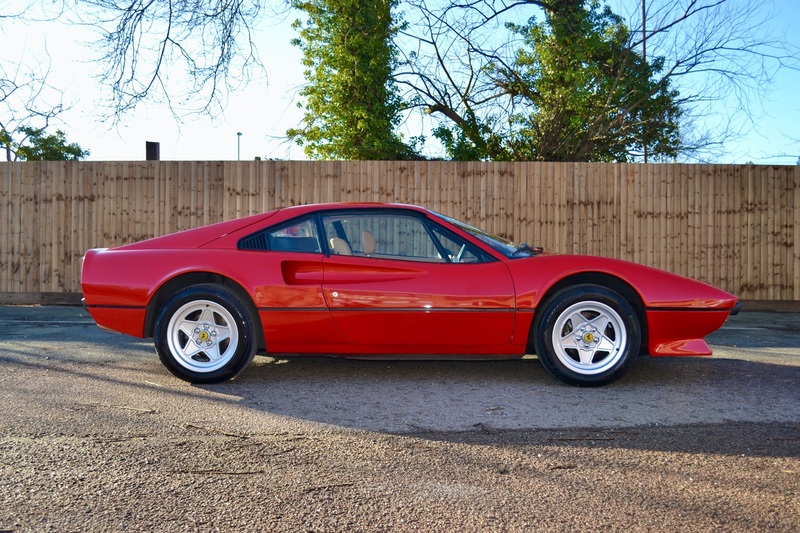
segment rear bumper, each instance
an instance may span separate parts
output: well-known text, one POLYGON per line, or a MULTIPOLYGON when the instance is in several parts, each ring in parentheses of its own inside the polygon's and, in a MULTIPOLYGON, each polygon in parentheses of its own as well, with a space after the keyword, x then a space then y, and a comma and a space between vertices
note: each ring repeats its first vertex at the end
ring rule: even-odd
POLYGON ((84 305, 99 327, 110 330, 142 338, 144 337, 144 325, 146 314, 146 308, 140 307, 126 307, 96 306, 86 305, 84 301, 84 305))

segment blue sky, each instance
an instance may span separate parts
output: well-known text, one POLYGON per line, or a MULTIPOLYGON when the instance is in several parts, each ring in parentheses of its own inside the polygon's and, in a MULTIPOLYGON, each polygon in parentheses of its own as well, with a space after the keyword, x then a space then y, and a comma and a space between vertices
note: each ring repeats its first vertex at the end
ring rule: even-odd
MULTIPOLYGON (((3 21, 0 45, 5 60, 9 53, 24 57, 43 57, 42 46, 46 43, 50 66, 49 82, 64 91, 64 101, 72 107, 61 115, 61 123, 55 125, 67 133, 67 138, 92 151, 89 160, 128 160, 145 159, 145 141, 161 142, 161 158, 167 160, 233 160, 240 153, 242 159, 252 159, 257 156, 281 159, 304 159, 302 149, 287 142, 284 137, 286 129, 299 125, 302 113, 296 106, 298 91, 303 82, 300 51, 288 43, 296 34, 289 26, 295 15, 265 19, 256 32, 256 43, 266 70, 266 79, 255 80, 247 87, 231 94, 222 115, 213 118, 203 117, 185 118, 181 124, 176 123, 166 106, 151 102, 143 104, 121 124, 115 126, 100 119, 105 92, 93 81, 98 69, 93 54, 84 44, 92 38, 88 30, 58 22, 25 25, 3 21)), ((800 153, 800 72, 785 70, 779 72, 765 100, 753 106, 758 117, 755 124, 743 124, 741 138, 726 145, 726 153, 714 163, 797 164, 800 153)), ((771 3, 752 3, 754 12, 771 5, 775 11, 774 32, 800 48, 800 3, 796 0, 775 0, 771 3)), ((411 119, 402 132, 408 137, 419 134, 417 121, 411 119)), ((734 102, 716 103, 722 113, 730 112, 734 102)))

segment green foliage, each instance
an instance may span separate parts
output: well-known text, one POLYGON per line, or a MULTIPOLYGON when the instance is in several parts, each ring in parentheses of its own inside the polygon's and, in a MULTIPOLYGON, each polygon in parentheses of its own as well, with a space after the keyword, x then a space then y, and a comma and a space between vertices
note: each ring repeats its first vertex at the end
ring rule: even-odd
POLYGON ((76 143, 68 143, 64 132, 58 129, 55 134, 45 135, 45 128, 36 128, 23 126, 16 131, 23 136, 19 142, 14 141, 11 135, 5 130, 0 130, 0 147, 5 149, 8 160, 37 161, 61 161, 80 160, 89 156, 90 152, 82 148, 76 143))
POLYGON ((6 154, 6 159, 10 161, 12 160, 12 151, 13 141, 9 133, 4 129, 0 127, 0 147, 6 154))
POLYGON ((287 135, 303 147, 309 157, 321 159, 376 160, 406 159, 412 153, 395 132, 399 122, 402 103, 392 78, 397 53, 392 40, 397 31, 391 12, 398 0, 292 0, 292 6, 305 12, 308 17, 306 23, 294 22, 301 36, 292 42, 304 52, 305 77, 308 83, 300 93, 305 99, 305 114, 302 128, 288 130, 287 135))
POLYGON ((468 118, 454 127, 440 125, 434 129, 433 134, 441 143, 450 159, 456 161, 478 161, 491 159, 493 154, 502 152, 503 137, 494 130, 495 120, 480 121, 474 114, 469 113, 468 118))
POLYGON ((497 96, 507 99, 509 112, 504 117, 505 130, 498 133, 498 128, 476 127, 469 120, 458 126, 457 134, 446 128, 439 128, 435 134, 443 143, 450 157, 460 159, 466 155, 475 159, 573 161, 628 161, 647 146, 649 153, 656 157, 673 157, 680 147, 678 93, 669 86, 668 80, 657 82, 655 76, 663 67, 663 60, 645 61, 638 52, 630 48, 629 32, 622 20, 607 8, 601 9, 597 1, 574 0, 552 3, 543 22, 531 19, 524 25, 509 24, 508 28, 521 38, 523 44, 510 62, 494 61, 485 69, 497 89, 497 96), (474 151, 465 150, 470 145, 474 151))

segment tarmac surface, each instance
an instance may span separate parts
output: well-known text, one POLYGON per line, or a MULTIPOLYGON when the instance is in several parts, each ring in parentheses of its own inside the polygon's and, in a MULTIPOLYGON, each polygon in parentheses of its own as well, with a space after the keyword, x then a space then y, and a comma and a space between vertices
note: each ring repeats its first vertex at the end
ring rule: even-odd
POLYGON ((0 531, 89 530, 231 531, 252 530, 295 531, 713 531, 800 531, 800 313, 741 312, 708 338, 714 357, 640 358, 624 379, 600 389, 569 387, 550 377, 535 360, 488 362, 387 362, 316 358, 280 359, 261 357, 233 382, 197 387, 174 378, 161 365, 150 341, 99 330, 82 307, 0 307, 0 531))
MULTIPOLYGON (((179 401, 183 399, 228 403, 249 408, 254 415, 264 413, 347 428, 397 433, 419 431, 468 431, 481 425, 497 429, 567 428, 741 422, 800 422, 800 313, 744 312, 730 318, 723 328, 707 338, 715 356, 678 358, 641 357, 627 376, 613 385, 590 390, 565 386, 545 373, 536 360, 475 362, 363 361, 311 357, 280 359, 259 356, 237 380, 210 386, 194 386, 174 378, 161 366, 150 339, 139 339, 98 329, 86 311, 78 307, 26 307, 0 306, 0 364, 16 363, 0 379, 45 367, 50 369, 48 381, 71 375, 85 378, 86 388, 119 382, 143 401, 147 393, 157 391, 179 401)), ((64 394, 64 386, 42 386, 42 396, 64 394)), ((74 387, 84 381, 70 380, 74 387)))

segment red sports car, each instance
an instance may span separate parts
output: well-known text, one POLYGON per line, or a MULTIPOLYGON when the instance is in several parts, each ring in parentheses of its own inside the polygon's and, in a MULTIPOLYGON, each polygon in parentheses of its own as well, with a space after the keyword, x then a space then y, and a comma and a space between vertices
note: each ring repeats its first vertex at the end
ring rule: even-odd
POLYGON ((666 355, 711 355, 704 338, 740 308, 736 296, 694 280, 625 261, 598 257, 548 254, 526 244, 515 244, 438 213, 417 206, 367 203, 295 206, 189 230, 111 249, 91 249, 84 256, 81 282, 86 306, 99 326, 138 337, 153 337, 161 361, 175 376, 194 383, 213 383, 233 378, 245 369, 258 351, 280 356, 307 354, 380 359, 398 358, 509 359, 534 354, 551 375, 573 385, 594 386, 606 384, 624 375, 639 354, 666 355))

